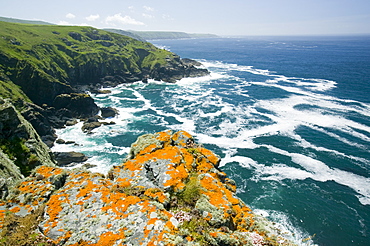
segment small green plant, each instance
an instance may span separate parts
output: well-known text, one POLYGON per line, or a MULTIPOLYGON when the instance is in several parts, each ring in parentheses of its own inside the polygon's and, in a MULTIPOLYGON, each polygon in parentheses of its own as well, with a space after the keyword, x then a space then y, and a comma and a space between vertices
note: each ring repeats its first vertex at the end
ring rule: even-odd
POLYGON ((196 241, 197 242, 201 245, 210 245, 205 236, 210 226, 206 220, 200 216, 195 216, 189 221, 184 221, 180 226, 180 231, 184 231, 189 236, 191 236, 192 240, 196 241))
POLYGON ((14 163, 19 167, 22 174, 26 176, 28 176, 39 161, 38 157, 30 152, 30 150, 25 144, 26 140, 22 138, 14 138, 10 139, 0 139, 0 147, 3 151, 5 153, 9 156, 10 159, 14 160, 14 163))
POLYGON ((201 152, 196 148, 187 148, 186 150, 191 154, 194 156, 196 156, 201 152))
POLYGON ((195 175, 191 175, 189 179, 185 184, 186 185, 184 190, 178 195, 178 198, 182 201, 187 205, 189 205, 194 206, 196 202, 200 197, 200 192, 201 188, 200 184, 198 180, 198 176, 194 174, 195 175))

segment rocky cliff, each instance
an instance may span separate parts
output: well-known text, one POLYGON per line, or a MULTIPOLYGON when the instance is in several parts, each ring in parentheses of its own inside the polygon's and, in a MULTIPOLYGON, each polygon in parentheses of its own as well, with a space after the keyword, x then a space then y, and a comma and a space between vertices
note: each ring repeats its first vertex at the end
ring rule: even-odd
POLYGON ((49 245, 260 245, 292 245, 273 224, 262 217, 253 213, 235 194, 236 184, 218 169, 220 158, 210 151, 195 143, 193 137, 184 131, 174 132, 166 131, 142 136, 132 145, 129 155, 122 165, 112 167, 107 176, 82 169, 66 170, 54 167, 40 166, 28 177, 12 190, 6 201, 0 203, 0 225, 2 238, 6 237, 9 243, 17 241, 17 245, 30 245, 23 242, 37 242, 44 242, 49 245), (31 231, 24 232, 25 228, 31 231))

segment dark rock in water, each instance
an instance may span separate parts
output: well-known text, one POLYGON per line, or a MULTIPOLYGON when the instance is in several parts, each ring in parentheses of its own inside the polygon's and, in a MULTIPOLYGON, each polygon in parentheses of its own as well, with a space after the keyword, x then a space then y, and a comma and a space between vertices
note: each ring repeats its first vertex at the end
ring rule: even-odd
POLYGON ((113 121, 109 122, 101 122, 105 125, 112 125, 117 124, 113 121))
POLYGON ((115 117, 118 113, 118 110, 111 107, 107 107, 99 109, 101 110, 101 114, 103 118, 115 117))
POLYGON ((57 162, 59 166, 63 166, 68 165, 72 163, 80 163, 86 161, 88 158, 85 154, 77 152, 71 151, 73 152, 54 152, 55 159, 57 162))
POLYGON ((56 143, 61 144, 65 144, 66 142, 66 141, 62 139, 58 139, 57 138, 56 143))
POLYGON ((68 126, 72 126, 78 123, 77 119, 74 119, 66 121, 65 125, 68 126))
POLYGON ((84 164, 82 167, 86 168, 87 169, 93 168, 98 166, 97 165, 88 163, 84 164))
POLYGON ((87 122, 83 124, 82 128, 81 128, 83 132, 87 133, 91 133, 92 130, 99 127, 104 123, 96 121, 94 122, 87 122))
POLYGON ((92 93, 97 94, 107 94, 111 93, 111 90, 105 90, 97 89, 93 89, 89 91, 92 93))
POLYGON ((85 117, 89 117, 93 116, 97 114, 99 110, 99 107, 95 104, 93 99, 88 95, 86 94, 73 93, 69 94, 62 94, 57 96, 54 100, 53 104, 54 106, 57 110, 62 109, 66 109, 70 111, 74 117, 78 118, 85 117))

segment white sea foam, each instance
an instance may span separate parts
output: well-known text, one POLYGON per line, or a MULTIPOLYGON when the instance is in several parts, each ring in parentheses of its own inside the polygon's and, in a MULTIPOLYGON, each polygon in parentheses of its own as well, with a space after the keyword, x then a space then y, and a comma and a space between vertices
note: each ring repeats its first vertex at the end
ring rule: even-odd
POLYGON ((324 163, 311 157, 297 153, 291 153, 287 151, 279 149, 273 146, 267 145, 262 145, 267 148, 272 152, 290 157, 292 161, 300 165, 304 170, 287 166, 283 164, 277 164, 270 167, 263 167, 262 169, 256 170, 264 177, 261 179, 270 180, 297 179, 302 179, 311 178, 320 182, 333 181, 337 182, 339 184, 349 187, 359 194, 360 202, 367 202, 370 198, 370 178, 368 178, 335 168, 331 168, 324 163))
POLYGON ((301 228, 295 225, 291 222, 291 220, 287 214, 283 212, 271 210, 264 210, 256 208, 252 210, 257 214, 258 214, 275 222, 275 227, 279 229, 281 233, 285 235, 284 237, 292 241, 298 245, 303 246, 317 246, 317 245, 313 243, 312 238, 312 236, 311 236, 301 228))

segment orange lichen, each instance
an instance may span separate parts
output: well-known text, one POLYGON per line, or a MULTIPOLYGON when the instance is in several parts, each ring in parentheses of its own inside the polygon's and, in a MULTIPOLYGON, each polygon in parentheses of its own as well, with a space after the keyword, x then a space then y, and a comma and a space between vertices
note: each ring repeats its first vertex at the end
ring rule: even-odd
POLYGON ((217 207, 221 206, 226 207, 229 203, 225 198, 223 194, 225 189, 221 183, 217 180, 211 177, 207 176, 200 180, 200 182, 201 186, 205 189, 201 192, 209 197, 209 202, 213 205, 217 207))
POLYGON ((167 198, 164 194, 165 193, 161 190, 157 188, 150 188, 146 190, 144 194, 145 195, 149 197, 153 198, 162 203, 164 203, 167 198))
POLYGON ((187 170, 192 170, 193 167, 192 166, 195 160, 193 155, 188 152, 185 148, 182 148, 180 149, 182 157, 185 163, 185 166, 187 170))
POLYGON ((182 156, 181 158, 181 153, 177 147, 169 146, 162 149, 160 149, 152 153, 148 156, 148 158, 153 159, 153 158, 164 159, 170 160, 173 164, 178 164, 181 162, 182 156))
POLYGON ((88 181, 84 181, 88 183, 85 185, 81 188, 80 188, 79 192, 76 197, 78 198, 83 197, 87 198, 91 197, 91 191, 93 191, 95 189, 99 189, 99 186, 91 181, 90 180, 86 180, 88 181))
POLYGON ((129 187, 131 184, 130 180, 127 178, 118 178, 115 182, 118 187, 123 188, 129 187))
POLYGON ((41 175, 45 178, 49 178, 49 177, 61 174, 63 171, 63 169, 59 168, 52 167, 46 166, 41 166, 37 168, 36 173, 41 175))
POLYGON ((183 140, 188 139, 192 139, 192 135, 191 135, 187 132, 183 131, 179 131, 174 134, 173 133, 172 140, 176 142, 177 142, 178 145, 182 147, 186 147, 187 143, 183 140), (181 139, 180 141, 180 137, 185 139, 181 139))
POLYGON ((146 147, 137 154, 137 155, 141 155, 150 153, 154 151, 154 150, 158 148, 159 147, 155 144, 152 144, 146 147))
POLYGON ((203 148, 199 148, 200 153, 208 159, 212 164, 216 166, 218 163, 219 162, 219 158, 211 151, 207 149, 203 148))
POLYGON ((157 135, 157 138, 159 141, 169 143, 171 139, 171 134, 173 133, 169 130, 170 131, 165 131, 157 133, 158 137, 157 135))
POLYGON ((214 167, 210 162, 209 163, 207 159, 203 158, 198 158, 197 165, 197 171, 201 173, 205 173, 209 172, 213 167, 214 169, 214 167))
POLYGON ((120 232, 117 234, 114 233, 110 231, 104 233, 100 236, 99 240, 96 245, 107 246, 114 245, 117 241, 121 239, 125 239, 125 236, 123 231, 121 229, 120 232))
POLYGON ((132 171, 141 170, 142 166, 141 162, 140 162, 136 159, 132 160, 130 160, 124 163, 124 168, 129 170, 132 171))
POLYGON ((9 212, 15 213, 19 212, 21 210, 20 207, 16 206, 17 207, 14 207, 8 210, 11 211, 9 212))
POLYGON ((56 226, 58 222, 58 218, 59 214, 63 209, 62 204, 63 206, 63 202, 68 202, 67 194, 58 194, 51 196, 51 197, 47 204, 47 207, 46 211, 49 216, 49 220, 47 221, 52 225, 50 226, 55 227, 56 226))
POLYGON ((171 178, 164 183, 165 188, 170 186, 173 187, 175 191, 177 191, 182 190, 185 186, 184 182, 183 182, 189 175, 189 174, 185 168, 183 163, 175 168, 172 166, 171 166, 169 171, 166 172, 166 174, 170 175, 171 178))
POLYGON ((3 206, 12 207, 11 212, 16 213, 25 208, 29 211, 33 210, 50 196, 45 208, 45 219, 42 223, 44 234, 51 236, 52 232, 58 231, 63 235, 56 239, 55 243, 64 243, 69 245, 107 245, 124 245, 133 241, 137 244, 150 245, 172 245, 170 235, 179 235, 180 230, 191 226, 178 220, 179 224, 174 222, 173 218, 177 218, 172 212, 184 209, 192 216, 191 223, 195 223, 198 232, 181 235, 184 243, 193 241, 197 243, 200 238, 205 240, 211 237, 218 239, 226 236, 239 240, 237 233, 233 234, 235 230, 242 232, 252 231, 254 222, 254 215, 250 208, 246 207, 235 195, 236 188, 235 183, 227 178, 222 183, 220 177, 226 177, 225 173, 219 171, 215 167, 219 162, 219 158, 209 150, 200 147, 188 139, 192 140, 192 136, 187 132, 181 131, 174 134, 170 131, 153 134, 148 143, 134 158, 119 166, 113 168, 107 178, 100 175, 81 170, 69 171, 51 167, 41 167, 26 181, 22 182, 18 187, 20 193, 32 193, 37 195, 25 204, 21 204, 15 198, 11 206, 0 202, 0 229, 7 211, 3 206), (71 231, 64 230, 66 221, 62 214, 68 211, 81 211, 81 215, 86 220, 99 220, 101 216, 109 216, 108 220, 101 225, 104 230, 96 233, 96 238, 91 241, 79 241, 73 244, 77 233, 87 233, 76 228, 71 231), (155 188, 139 187, 140 179, 144 166, 152 163, 163 165, 167 169, 166 173, 168 177, 163 185, 168 189, 166 194, 162 188, 155 188), (200 198, 205 199, 223 214, 221 219, 232 222, 235 227, 230 231, 221 228, 215 229, 211 223, 219 218, 218 214, 204 211, 200 217, 194 217, 190 212, 200 198), (52 175, 59 175, 64 173, 69 176, 65 185, 54 192, 52 175), (117 224, 113 221, 127 219, 128 226, 117 230, 117 224), (140 213, 140 217, 145 224, 139 225, 139 220, 131 219, 137 217, 136 213, 140 213), (126 239, 125 235, 135 235, 133 239, 126 239), (159 206, 158 202, 168 206, 159 206), (143 226, 144 230, 137 230, 143 226), (50 195, 53 190, 54 194, 50 195))

